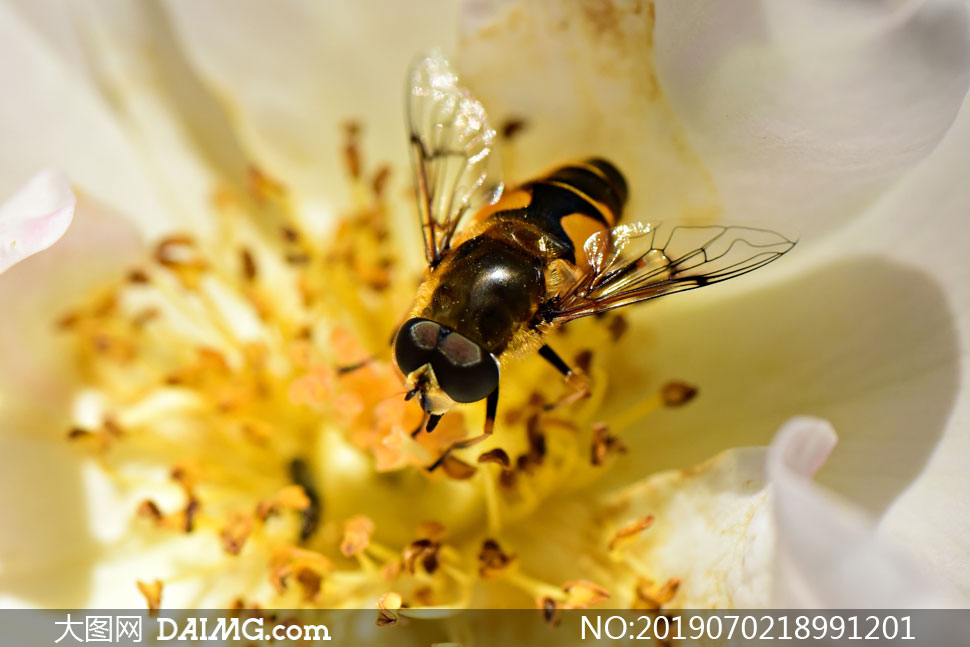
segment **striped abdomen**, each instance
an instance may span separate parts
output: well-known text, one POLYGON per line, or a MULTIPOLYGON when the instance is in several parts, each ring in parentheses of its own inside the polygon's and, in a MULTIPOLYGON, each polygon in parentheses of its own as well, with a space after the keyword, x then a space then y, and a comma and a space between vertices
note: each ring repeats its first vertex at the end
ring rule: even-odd
POLYGON ((481 211, 475 219, 480 222, 487 220, 520 220, 538 229, 552 242, 555 250, 553 256, 581 265, 586 261, 582 245, 593 233, 613 227, 620 218, 628 193, 625 179, 612 163, 599 158, 592 158, 582 162, 559 167, 547 175, 524 185, 508 193, 497 202, 481 211))
POLYGON ((582 270, 587 260, 582 246, 592 234, 613 227, 619 218, 627 197, 626 181, 613 165, 601 159, 592 159, 561 167, 504 195, 498 202, 479 211, 455 245, 431 272, 415 303, 411 316, 431 320, 475 342, 497 357, 516 346, 516 342, 529 327, 540 307, 548 297, 547 272, 554 262, 569 262, 582 270))

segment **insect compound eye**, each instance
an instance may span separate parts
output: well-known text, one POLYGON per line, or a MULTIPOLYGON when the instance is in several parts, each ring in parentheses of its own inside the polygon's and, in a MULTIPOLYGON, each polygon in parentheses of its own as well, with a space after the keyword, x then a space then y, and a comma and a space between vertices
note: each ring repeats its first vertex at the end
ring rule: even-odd
POLYGON ((431 362, 432 356, 443 330, 439 324, 425 319, 414 318, 407 321, 399 330, 395 342, 395 358, 400 369, 406 375, 431 362))
POLYGON ((481 346, 459 334, 453 332, 441 339, 432 357, 431 364, 439 385, 453 401, 463 403, 476 402, 486 397, 497 387, 499 378, 499 368, 497 360, 481 346))

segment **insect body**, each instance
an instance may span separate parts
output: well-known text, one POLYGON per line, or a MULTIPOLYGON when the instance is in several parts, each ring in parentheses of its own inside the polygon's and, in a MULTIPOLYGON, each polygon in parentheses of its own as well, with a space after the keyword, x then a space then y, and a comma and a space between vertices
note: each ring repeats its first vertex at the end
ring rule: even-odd
POLYGON ((572 369, 542 340, 549 330, 568 321, 663 295, 716 283, 766 265, 791 249, 794 243, 773 232, 740 227, 664 227, 642 223, 618 225, 628 192, 625 178, 613 164, 597 157, 564 166, 504 194, 494 148, 496 134, 489 126, 484 109, 458 82, 443 56, 434 52, 418 62, 410 73, 408 109, 413 169, 428 269, 409 316, 395 337, 395 362, 408 379, 408 398, 417 396, 428 417, 427 430, 432 430, 441 416, 456 404, 486 400, 486 423, 483 435, 456 444, 452 449, 472 445, 492 433, 498 400, 500 367, 511 360, 536 351, 567 377, 572 369))

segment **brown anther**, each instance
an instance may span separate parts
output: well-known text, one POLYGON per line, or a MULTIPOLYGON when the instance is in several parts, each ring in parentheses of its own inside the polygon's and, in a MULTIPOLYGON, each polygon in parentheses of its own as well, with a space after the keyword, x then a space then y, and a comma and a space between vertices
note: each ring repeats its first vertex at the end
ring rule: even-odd
POLYGON ((194 239, 188 235, 180 234, 165 237, 156 244, 154 252, 154 257, 157 262, 162 265, 168 267, 183 265, 190 262, 188 255, 190 250, 194 250, 195 244, 194 239))
POLYGON ((550 597, 544 597, 539 600, 538 605, 541 609, 545 620, 549 625, 554 626, 559 625, 559 613, 558 615, 559 606, 558 602, 554 599, 550 597))
POLYGON ((93 347, 99 354, 106 355, 112 349, 112 341, 110 337, 102 333, 98 333, 93 338, 93 347))
POLYGON ((629 324, 626 319, 622 314, 616 314, 609 323, 608 328, 613 342, 619 341, 621 338, 629 328, 629 324))
POLYGON ((567 594, 568 599, 564 606, 572 609, 583 608, 587 608, 605 600, 610 598, 609 592, 604 588, 592 582, 584 580, 566 582, 561 589, 567 594))
POLYGON ((506 490, 514 490, 517 484, 517 475, 514 469, 503 469, 500 473, 498 481, 500 487, 506 490))
POLYGON ((284 259, 288 264, 297 266, 302 265, 307 265, 310 261, 310 256, 304 252, 293 252, 285 255, 284 259))
POLYGON ((285 188, 283 184, 269 176, 256 166, 250 166, 247 170, 247 178, 250 192, 260 203, 267 198, 274 197, 278 198, 285 194, 285 188))
POLYGON ((356 122, 348 122, 344 127, 345 141, 343 150, 344 158, 344 163, 350 175, 355 179, 361 177, 362 164, 359 146, 359 141, 360 125, 356 122))
POLYGON ((251 282, 255 280, 258 274, 257 267, 253 254, 249 249, 244 247, 239 250, 242 275, 246 281, 251 282))
POLYGON ((170 471, 170 478, 178 483, 186 494, 191 494, 197 479, 191 468, 186 465, 177 465, 170 471))
POLYGON ((116 438, 121 438, 124 434, 123 430, 118 422, 112 417, 108 416, 103 420, 102 427, 106 435, 116 438))
POLYGON ((671 381, 664 385, 661 390, 661 397, 665 406, 674 407, 685 405, 697 395, 697 388, 684 382, 676 381, 671 381))
POLYGON ((660 587, 654 590, 653 582, 649 579, 641 578, 637 583, 634 590, 634 601, 633 608, 638 609, 659 610, 665 604, 673 599, 679 589, 680 583, 680 578, 670 578, 660 587))
POLYGON ((233 515, 229 522, 220 532, 220 537, 224 550, 231 555, 238 555, 241 551, 253 528, 253 516, 246 514, 237 513, 233 515))
POLYGON ((401 609, 403 605, 403 601, 401 595, 395 592, 388 592, 381 596, 378 600, 377 604, 379 613, 376 625, 381 626, 394 625, 398 619, 398 615, 397 611, 401 609))
POLYGON ((284 240, 288 243, 295 243, 299 241, 300 237, 299 232, 295 229, 289 226, 284 226, 280 228, 280 232, 284 240))
POLYGON ((584 373, 589 373, 592 366, 592 362, 594 354, 592 349, 585 349, 576 354, 573 361, 575 367, 584 373))
POLYGON ((187 235, 173 235, 163 239, 156 245, 153 257, 158 264, 172 272, 184 288, 191 290, 198 288, 202 273, 208 266, 204 258, 200 256, 195 248, 195 241, 187 235))
POLYGON ((535 413, 528 418, 526 425, 526 429, 529 448, 527 453, 519 456, 516 465, 519 470, 530 473, 543 463, 547 451, 545 435, 541 430, 541 414, 535 413))
POLYGON ((517 136, 522 130, 526 128, 527 124, 526 119, 515 117, 507 119, 502 125, 501 128, 502 137, 506 140, 510 140, 517 136))
POLYGON ((146 601, 150 617, 156 617, 161 605, 161 600, 163 588, 163 584, 161 580, 156 580, 149 583, 141 581, 136 581, 136 585, 146 601))
POLYGON ((457 480, 465 480, 471 478, 477 471, 475 467, 463 461, 452 455, 448 455, 443 461, 441 465, 442 470, 451 478, 457 480))
POLYGON ((111 292, 98 301, 94 308, 93 313, 95 316, 100 318, 107 316, 116 312, 118 300, 117 294, 111 292))
POLYGON ((648 516, 632 521, 623 526, 617 531, 608 543, 608 549, 612 551, 620 540, 637 534, 650 527, 654 520, 653 514, 648 516))
POLYGON ((490 539, 485 539, 478 556, 479 562, 479 573, 481 577, 486 578, 496 575, 507 569, 515 560, 515 556, 505 553, 501 548, 497 541, 490 539))
POLYGON ((525 414, 524 408, 513 408, 506 411, 503 418, 506 425, 513 425, 518 423, 524 418, 525 414))
POLYGON ((592 465, 597 466, 602 465, 608 455, 618 453, 622 454, 627 451, 626 445, 617 437, 610 434, 608 426, 603 422, 592 425, 593 437, 591 449, 591 461, 592 465))
POLYGON ((270 581, 275 590, 281 594, 285 592, 288 584, 288 580, 291 575, 299 578, 300 570, 309 569, 321 576, 321 577, 332 570, 332 564, 326 557, 318 552, 285 545, 276 549, 272 556, 270 566, 270 581))
POLYGON ((94 435, 92 432, 78 427, 73 427, 67 432, 68 439, 73 440, 78 440, 84 438, 88 438, 94 435))
POLYGON ((430 539, 425 538, 414 541, 406 547, 403 552, 403 564, 410 574, 414 574, 416 570, 416 566, 420 563, 428 574, 433 574, 437 569, 439 564, 438 553, 440 547, 439 543, 430 539))
POLYGON ((142 269, 137 268, 132 270, 127 274, 126 279, 129 283, 136 284, 146 284, 150 282, 150 279, 147 273, 142 269))
POLYGON ((147 307, 135 314, 132 319, 132 325, 136 328, 142 328, 151 321, 158 318, 161 313, 157 308, 151 307, 147 307))
POLYGON ((137 516, 149 519, 158 524, 163 520, 163 514, 155 502, 147 498, 140 503, 136 511, 137 516))
POLYGON ((183 511, 184 516, 183 529, 185 533, 191 533, 194 528, 194 522, 201 505, 199 500, 195 497, 191 495, 183 511))
POLYGON ((670 578, 656 593, 655 597, 661 604, 665 604, 673 599, 679 589, 681 582, 680 578, 670 578))
POLYGON ((502 448, 496 448, 482 454, 478 458, 478 463, 482 464, 489 463, 494 463, 499 465, 506 469, 510 467, 511 463, 508 455, 502 448))
POLYGON ((320 592, 323 578, 318 572, 309 568, 302 568, 297 570, 296 575, 296 579, 303 590, 303 598, 305 602, 312 602, 320 592))
POLYGON ((391 169, 390 166, 385 164, 380 167, 374 175, 372 182, 372 190, 376 198, 381 199, 385 191, 386 185, 391 173, 391 169))
POLYGON ((75 327, 81 318, 81 314, 75 311, 70 311, 58 318, 55 322, 56 327, 61 330, 69 330, 75 327))
POLYGON ((362 515, 358 515, 347 520, 344 524, 344 533, 341 545, 341 551, 344 555, 349 557, 362 553, 369 543, 375 528, 374 523, 367 517, 362 515))
POLYGON ((445 535, 446 527, 441 523, 435 520, 427 520, 419 523, 417 529, 417 534, 422 537, 425 537, 436 540, 441 538, 445 535))

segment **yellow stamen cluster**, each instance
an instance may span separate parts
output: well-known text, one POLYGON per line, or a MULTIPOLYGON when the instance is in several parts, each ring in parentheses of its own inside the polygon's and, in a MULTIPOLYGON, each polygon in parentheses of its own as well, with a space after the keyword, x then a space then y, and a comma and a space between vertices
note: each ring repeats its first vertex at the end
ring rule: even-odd
MULTIPOLYGON (((455 453, 433 474, 425 470, 448 446, 480 429, 481 413, 472 408, 447 415, 433 433, 416 433, 423 416, 415 403, 403 400, 403 381, 390 362, 387 342, 415 289, 414 276, 399 270, 387 196, 389 168, 366 172, 356 142, 358 128, 347 129, 346 160, 357 207, 327 236, 312 236, 283 184, 254 168, 242 184, 218 187, 213 200, 219 235, 210 241, 179 233, 158 241, 145 263, 63 315, 55 324, 76 339, 76 360, 89 386, 78 398, 77 424, 67 432, 71 441, 87 447, 121 488, 144 494, 133 511, 140 540, 162 541, 172 533, 208 533, 217 541, 226 559, 211 570, 209 604, 292 606, 377 606, 382 623, 393 623, 402 608, 469 605, 477 582, 500 580, 526 593, 543 609, 582 607, 600 603, 610 595, 599 584, 578 580, 557 587, 526 576, 529 566, 501 547, 503 528, 526 519, 540 504, 587 484, 624 445, 596 415, 609 383, 593 349, 623 334, 627 326, 619 316, 590 324, 582 337, 563 334, 557 340, 595 387, 579 401, 538 362, 526 361, 503 377, 503 410, 495 436, 487 444, 455 453), (253 573, 246 588, 222 573, 253 573)), ((646 408, 690 399, 688 386, 653 397, 646 408)), ((162 582, 137 584, 152 609, 161 605, 162 582)), ((616 537, 646 529, 642 520, 616 537)))

